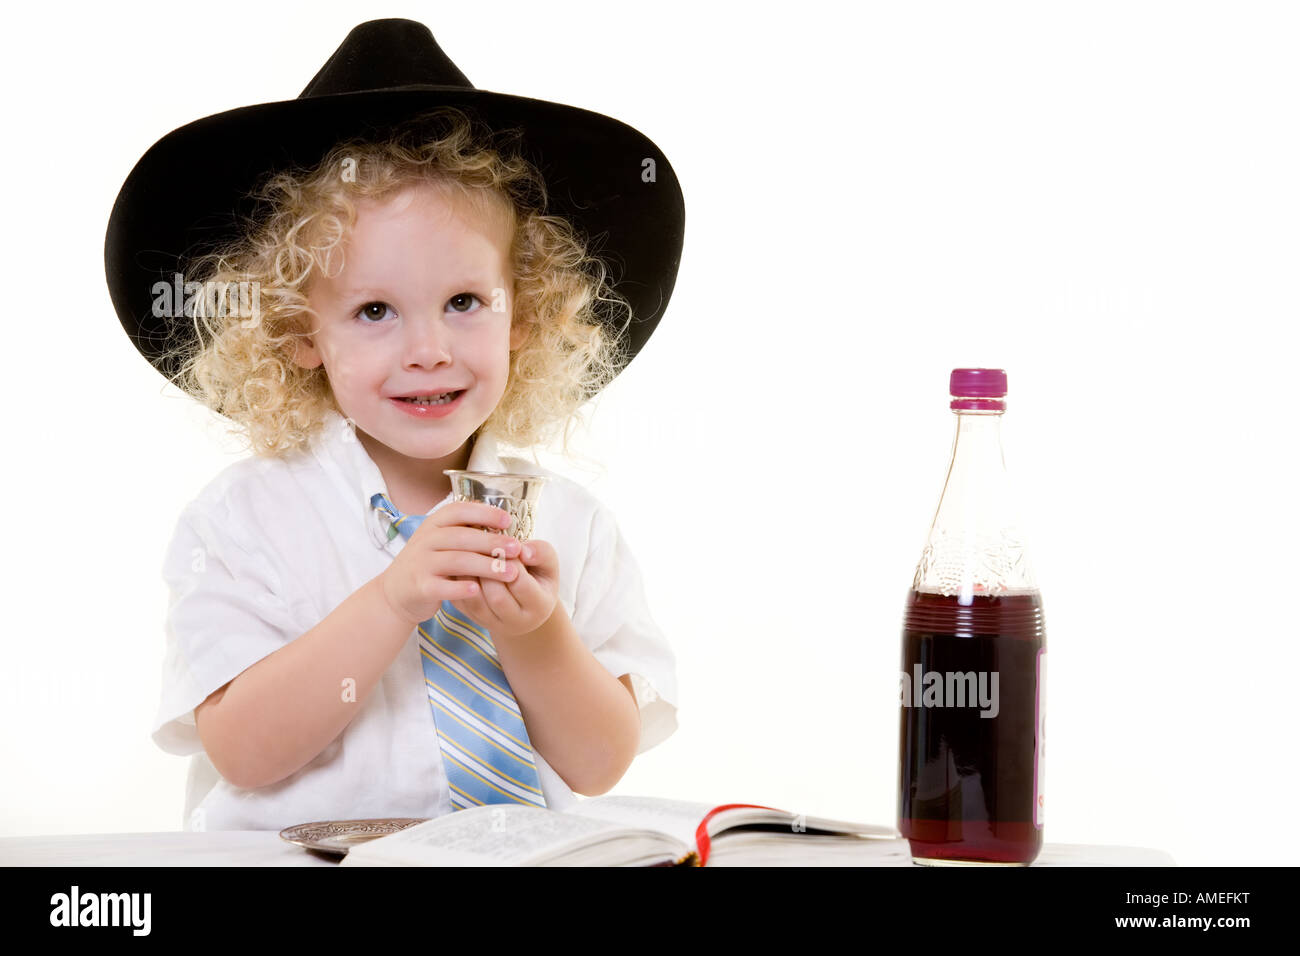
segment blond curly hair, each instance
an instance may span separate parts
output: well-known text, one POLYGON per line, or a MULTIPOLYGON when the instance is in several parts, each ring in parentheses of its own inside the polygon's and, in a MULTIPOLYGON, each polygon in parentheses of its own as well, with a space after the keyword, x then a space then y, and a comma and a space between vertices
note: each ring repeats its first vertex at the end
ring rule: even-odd
POLYGON ((234 243, 193 258, 184 273, 209 287, 257 289, 255 322, 233 309, 194 307, 194 339, 169 353, 177 369, 173 383, 234 423, 255 454, 275 456, 304 447, 332 409, 341 414, 322 365, 306 370, 292 358, 313 313, 305 293, 312 276, 325 274, 332 252, 349 237, 359 199, 383 199, 414 185, 433 185, 464 199, 481 215, 506 214, 513 227, 509 261, 515 283, 512 323, 526 326, 527 337, 511 354, 507 389, 483 426, 511 445, 526 447, 545 442, 558 425, 565 424, 565 440, 584 403, 616 376, 627 360, 623 335, 631 318, 631 305, 612 288, 604 263, 590 252, 568 220, 546 213, 546 186, 538 169, 498 140, 512 134, 489 131, 459 109, 441 106, 398 126, 384 139, 353 138, 338 144, 310 170, 289 169, 272 172, 252 194, 266 209, 234 243))

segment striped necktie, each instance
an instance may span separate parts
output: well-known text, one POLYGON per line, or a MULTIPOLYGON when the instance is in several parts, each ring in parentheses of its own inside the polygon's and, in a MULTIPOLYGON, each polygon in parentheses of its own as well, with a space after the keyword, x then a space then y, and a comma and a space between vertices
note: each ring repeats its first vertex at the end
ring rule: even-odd
MULTIPOLYGON (((449 783, 453 810, 488 804, 514 802, 540 807, 546 807, 532 749, 520 711, 498 659, 489 634, 445 599, 437 613, 419 625, 420 648, 426 686, 449 783)), ((399 532, 408 540, 426 516, 402 514, 379 492, 369 502, 392 520, 389 540, 399 532)))

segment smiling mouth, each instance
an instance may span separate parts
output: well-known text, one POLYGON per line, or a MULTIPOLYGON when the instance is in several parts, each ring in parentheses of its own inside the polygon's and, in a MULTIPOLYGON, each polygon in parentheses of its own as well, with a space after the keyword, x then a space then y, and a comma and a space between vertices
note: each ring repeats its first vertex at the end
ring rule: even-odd
POLYGON ((418 405, 441 405, 450 403, 460 396, 464 390, 457 390, 436 396, 430 396, 415 398, 399 398, 396 400, 418 405))

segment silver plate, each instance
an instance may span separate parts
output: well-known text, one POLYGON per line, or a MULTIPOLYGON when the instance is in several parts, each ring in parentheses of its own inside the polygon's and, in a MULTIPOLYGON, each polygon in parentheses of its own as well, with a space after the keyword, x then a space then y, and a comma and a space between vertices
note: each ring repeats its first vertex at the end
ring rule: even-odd
POLYGON ((413 825, 424 822, 428 818, 378 818, 370 819, 322 821, 301 824, 282 829, 278 835, 288 842, 310 849, 338 855, 346 855, 351 846, 398 832, 413 825))

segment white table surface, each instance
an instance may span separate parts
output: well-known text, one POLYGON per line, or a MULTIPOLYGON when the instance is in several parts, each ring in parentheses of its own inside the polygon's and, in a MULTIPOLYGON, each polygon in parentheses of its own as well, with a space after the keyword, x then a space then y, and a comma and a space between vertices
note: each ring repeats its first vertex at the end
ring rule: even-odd
MULTIPOLYGON (((200 832, 177 831, 171 832, 28 836, 0 838, 0 866, 338 866, 334 858, 322 856, 280 839, 277 831, 222 831, 200 832)), ((1059 844, 1046 844, 1033 866, 1176 866, 1167 853, 1150 848, 1059 844)), ((831 862, 821 859, 817 865, 870 866, 913 866, 904 840, 866 841, 863 847, 848 847, 831 862)), ((768 865, 800 865, 797 858, 783 858, 768 865)))

